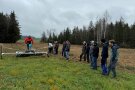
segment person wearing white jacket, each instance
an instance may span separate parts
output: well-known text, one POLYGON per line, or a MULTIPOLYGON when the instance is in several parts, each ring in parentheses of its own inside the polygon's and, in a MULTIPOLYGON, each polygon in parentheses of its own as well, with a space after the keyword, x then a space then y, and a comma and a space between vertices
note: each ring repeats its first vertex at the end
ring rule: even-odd
POLYGON ((52 42, 49 42, 48 45, 48 53, 53 53, 53 46, 52 42))

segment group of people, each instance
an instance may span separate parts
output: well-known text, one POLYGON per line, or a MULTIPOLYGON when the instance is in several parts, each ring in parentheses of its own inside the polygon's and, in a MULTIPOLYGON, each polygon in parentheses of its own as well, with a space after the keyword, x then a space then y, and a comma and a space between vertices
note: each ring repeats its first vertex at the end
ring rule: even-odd
MULTIPOLYGON (((59 45, 58 41, 53 42, 55 43, 49 42, 48 45, 48 53, 56 54, 57 56, 58 53, 59 45)), ((27 51, 31 51, 32 47, 32 46, 34 42, 33 38, 30 36, 29 36, 25 38, 24 41, 27 47, 27 51)))
MULTIPOLYGON (((63 42, 62 52, 62 56, 66 58, 67 62, 69 60, 69 56, 70 48, 70 42, 68 40, 63 42)), ((55 41, 54 44, 52 42, 48 43, 48 53, 55 54, 57 55, 58 53, 59 45, 58 41, 55 41)))
MULTIPOLYGON (((101 61, 102 75, 109 75, 111 70, 114 78, 115 76, 116 78, 116 69, 115 71, 117 60, 118 62, 118 51, 119 47, 114 40, 110 40, 109 43, 107 40, 103 39, 101 39, 102 50, 101 55, 101 61), (108 54, 109 45, 111 48, 110 62, 108 66, 107 68, 107 59, 109 55, 108 54)), ((99 47, 97 43, 98 42, 91 41, 90 43, 86 43, 86 41, 84 41, 83 44, 82 48, 82 52, 80 56, 80 61, 82 61, 82 57, 84 57, 84 61, 88 60, 87 61, 89 64, 90 62, 90 67, 95 70, 97 70, 97 60, 99 56, 99 47)))
POLYGON ((57 55, 58 53, 59 45, 58 41, 53 42, 55 43, 49 42, 48 45, 48 53, 54 54, 57 55))
MULTIPOLYGON (((109 43, 107 40, 103 39, 101 39, 102 50, 101 55, 101 63, 102 75, 109 75, 111 70, 114 78, 115 76, 116 78, 116 69, 115 71, 117 60, 118 62, 118 53, 119 55, 118 51, 119 47, 114 40, 110 40, 109 43), (109 45, 111 48, 110 62, 108 66, 107 68, 107 59, 109 55, 108 54, 109 45)), ((99 47, 97 43, 98 42, 92 41, 89 43, 88 43, 85 41, 83 41, 82 52, 80 56, 80 61, 82 61, 82 57, 84 57, 84 61, 88 61, 86 62, 90 63, 90 67, 95 70, 97 70, 97 60, 99 56, 99 47)), ((62 52, 62 56, 66 58, 67 62, 69 60, 70 44, 70 43, 68 40, 63 42, 62 52)), ((59 45, 58 41, 53 42, 55 43, 49 42, 48 45, 48 53, 56 54, 57 55, 58 53, 59 45)), ((30 51, 32 47, 33 42, 33 38, 32 40, 31 36, 27 36, 29 37, 25 38, 25 43, 27 46, 27 50, 30 51)))

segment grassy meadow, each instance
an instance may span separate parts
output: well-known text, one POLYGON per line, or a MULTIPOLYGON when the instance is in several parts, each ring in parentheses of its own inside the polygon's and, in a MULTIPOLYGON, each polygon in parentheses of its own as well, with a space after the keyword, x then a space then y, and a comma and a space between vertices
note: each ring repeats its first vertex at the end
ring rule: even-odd
MULTIPOLYGON (((64 58, 60 56, 60 52, 58 56, 52 55, 49 58, 45 56, 25 57, 17 57, 9 55, 4 55, 2 60, 1 58, 0 61, 0 90, 135 90, 135 58, 134 60, 135 54, 135 49, 120 49, 120 55, 118 64, 117 69, 117 76, 116 78, 112 78, 110 73, 110 76, 105 76, 101 75, 101 68, 99 67, 97 71, 90 69, 90 67, 88 63, 84 62, 79 62, 79 56, 81 52, 81 46, 77 45, 72 45, 71 48, 70 56, 70 60, 68 63, 64 58)), ((3 52, 12 52, 25 50, 26 48, 23 42, 19 42, 15 44, 3 44, 3 52)), ((34 49, 38 51, 47 51, 47 44, 39 43, 35 42, 33 46, 34 49)), ((100 62, 101 58, 100 56, 98 59, 98 66, 100 66, 100 62)), ((61 51, 61 45, 59 50, 61 51)), ((100 51, 101 53, 101 48, 100 51)))
POLYGON ((118 73, 117 78, 114 79, 109 76, 102 76, 101 74, 101 70, 99 67, 97 71, 95 71, 90 69, 89 64, 78 62, 72 60, 68 62, 61 57, 59 57, 53 56, 48 58, 46 57, 33 57, 17 58, 13 56, 8 56, 10 57, 5 56, 1 61, 0 59, 0 90, 135 90, 135 75, 131 73, 129 73, 123 72, 119 70, 118 73))

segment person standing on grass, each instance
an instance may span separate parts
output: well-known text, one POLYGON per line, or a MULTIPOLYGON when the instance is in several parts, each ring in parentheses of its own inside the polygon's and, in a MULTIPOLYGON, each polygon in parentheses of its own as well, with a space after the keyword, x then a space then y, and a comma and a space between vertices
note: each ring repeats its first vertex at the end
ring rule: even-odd
POLYGON ((25 43, 27 46, 27 50, 30 51, 32 47, 33 43, 33 38, 30 36, 29 36, 25 38, 25 43))
POLYGON ((97 70, 97 61, 99 54, 99 48, 96 42, 94 44, 93 51, 92 64, 92 69, 97 70))
POLYGON ((86 55, 87 45, 86 41, 83 41, 82 52, 80 56, 80 60, 81 62, 83 55, 84 57, 84 61, 86 61, 86 55))
POLYGON ((89 55, 90 47, 90 43, 87 43, 86 48, 86 55, 87 61, 89 64, 89 55))
POLYGON ((67 39, 65 46, 65 56, 66 60, 69 60, 69 56, 70 48, 70 43, 67 39))
POLYGON ((58 52, 59 45, 58 41, 55 41, 54 46, 54 54, 56 54, 57 56, 58 52))
POLYGON ((106 75, 107 73, 107 64, 108 52, 108 48, 109 44, 105 39, 101 39, 101 42, 103 46, 102 49, 101 57, 102 57, 101 61, 102 75, 106 75))
POLYGON ((94 41, 91 41, 90 44, 89 57, 89 61, 91 64, 90 66, 92 67, 92 63, 93 51, 94 46, 92 45, 94 45, 94 41))
POLYGON ((49 42, 48 45, 48 53, 53 53, 53 46, 52 42, 49 42))
POLYGON ((119 55, 118 51, 119 47, 114 40, 111 40, 109 44, 110 44, 111 48, 111 54, 110 63, 108 67, 108 71, 107 75, 111 74, 110 73, 110 71, 112 71, 113 77, 114 79, 116 76, 116 69, 115 71, 117 60, 118 62, 118 55, 119 55))
POLYGON ((62 52, 62 56, 65 57, 65 53, 66 41, 63 42, 62 52))

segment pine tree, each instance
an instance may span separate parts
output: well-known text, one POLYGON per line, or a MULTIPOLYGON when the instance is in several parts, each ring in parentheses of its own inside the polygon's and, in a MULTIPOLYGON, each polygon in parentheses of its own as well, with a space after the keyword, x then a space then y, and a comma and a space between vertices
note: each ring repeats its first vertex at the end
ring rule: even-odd
POLYGON ((7 42, 14 43, 18 40, 20 39, 20 33, 19 24, 17 20, 16 21, 16 16, 14 12, 11 12, 10 17, 9 26, 8 31, 8 35, 7 39, 10 40, 7 42))
POLYGON ((6 34, 7 30, 7 24, 5 15, 2 13, 0 13, 0 43, 4 43, 6 39, 6 36, 7 32, 6 34))
POLYGON ((53 41, 57 41, 58 40, 57 37, 53 31, 53 37, 52 35, 53 41))

